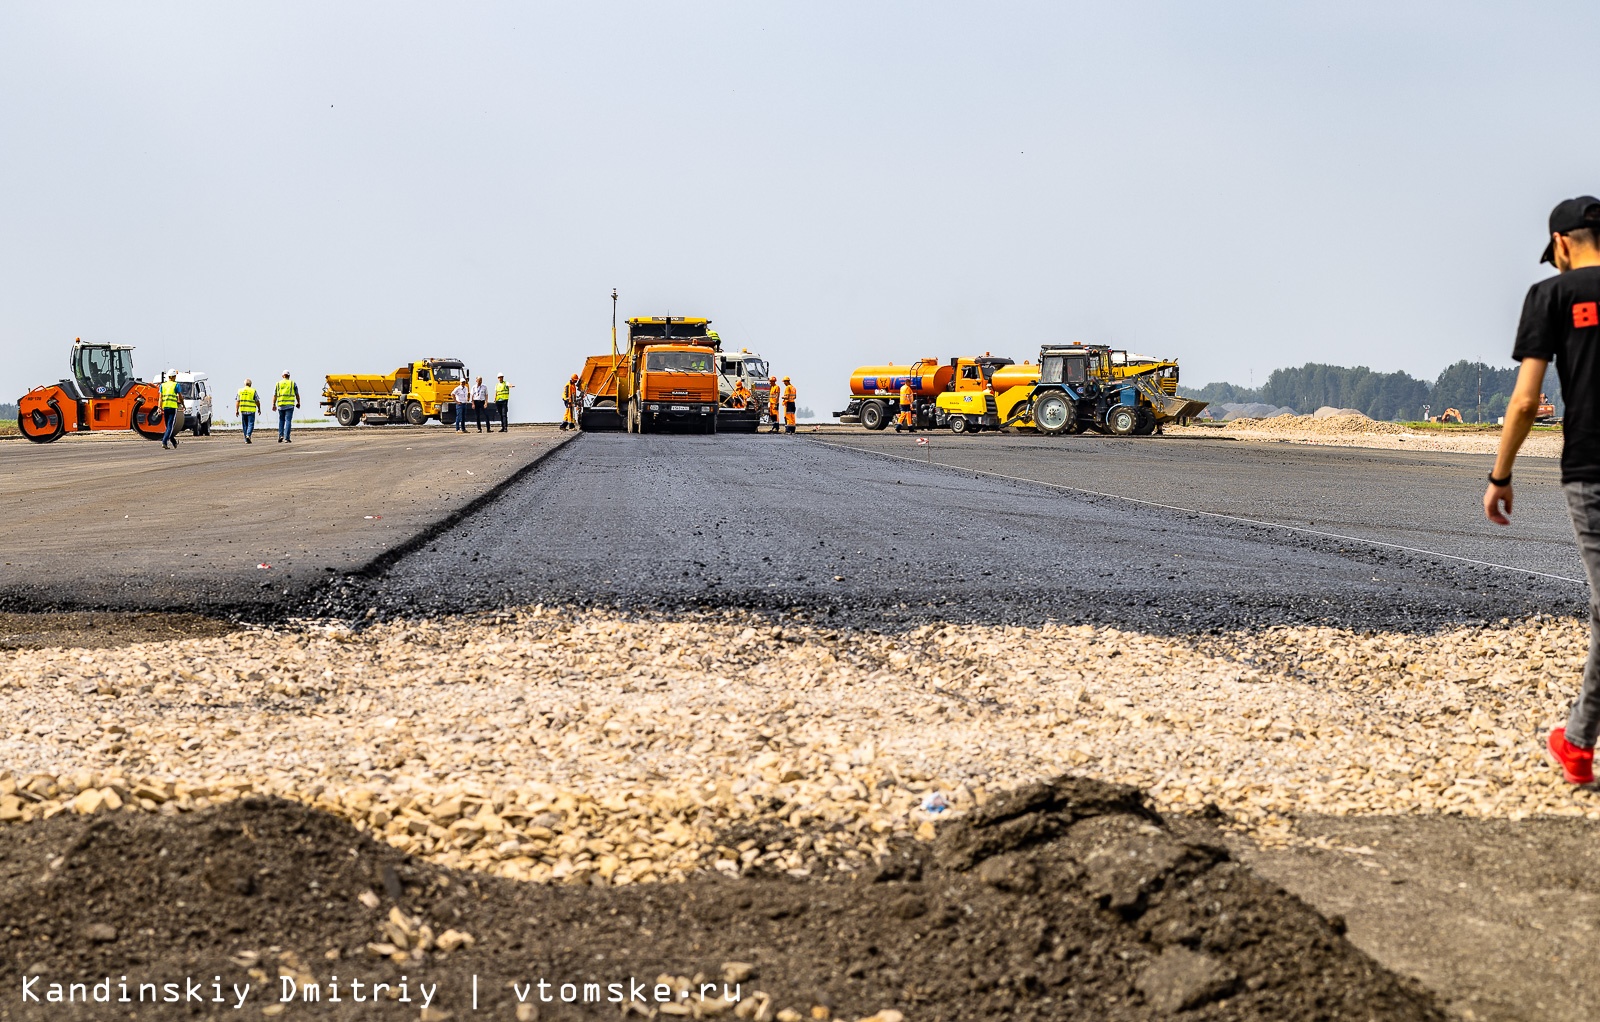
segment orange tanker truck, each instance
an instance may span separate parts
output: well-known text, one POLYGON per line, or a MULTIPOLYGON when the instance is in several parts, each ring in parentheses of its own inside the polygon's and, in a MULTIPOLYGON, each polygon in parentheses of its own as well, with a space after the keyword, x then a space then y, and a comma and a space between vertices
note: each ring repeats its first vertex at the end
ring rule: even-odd
POLYGON ((950 412, 941 406, 940 396, 946 394, 968 394, 984 407, 975 413, 991 418, 996 414, 992 400, 984 401, 983 397, 997 371, 1013 364, 1012 359, 985 354, 976 358, 952 358, 946 364, 931 356, 906 365, 863 366, 855 370, 850 377, 851 397, 846 409, 833 414, 843 423, 859 423, 869 430, 882 430, 892 422, 899 411, 901 386, 909 382, 913 392, 913 412, 915 424, 922 429, 949 425, 950 412))

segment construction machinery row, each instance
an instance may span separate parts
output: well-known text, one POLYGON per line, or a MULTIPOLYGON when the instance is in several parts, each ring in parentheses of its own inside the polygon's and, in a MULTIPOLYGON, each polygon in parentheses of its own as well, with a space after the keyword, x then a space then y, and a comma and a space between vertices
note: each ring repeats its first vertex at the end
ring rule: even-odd
POLYGON ((1120 436, 1157 434, 1165 423, 1186 421, 1206 407, 1206 403, 1177 396, 1178 362, 1130 354, 1108 346, 1079 344, 1043 346, 1037 364, 990 355, 951 359, 946 363, 927 357, 906 365, 864 366, 850 375, 851 398, 846 408, 833 414, 843 423, 858 423, 871 431, 888 428, 947 429, 959 434, 1006 428, 1055 435, 1092 431, 1120 436))

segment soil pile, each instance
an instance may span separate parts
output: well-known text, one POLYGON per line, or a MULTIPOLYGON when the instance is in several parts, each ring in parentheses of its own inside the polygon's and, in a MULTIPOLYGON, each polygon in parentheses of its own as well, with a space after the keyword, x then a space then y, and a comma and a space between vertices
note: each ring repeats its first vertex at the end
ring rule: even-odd
POLYGON ((582 1003, 585 983, 603 1000, 614 990, 643 1017, 920 1020, 1193 1018, 1443 1020, 1429 995, 1380 968, 1344 940, 1340 922, 1326 920, 1230 858, 1199 823, 1165 823, 1135 789, 1065 776, 1010 792, 949 826, 932 846, 906 842, 858 874, 802 879, 758 871, 737 879, 706 873, 679 883, 612 887, 528 884, 438 867, 366 838, 335 817, 282 800, 252 797, 194 814, 65 816, 0 831, 0 954, 41 999, 74 982, 137 998, 142 984, 203 983, 204 1004, 35 1004, 5 990, 0 1017, 66 1019, 274 1016, 285 989, 318 989, 322 1001, 283 1005, 286 1018, 616 1018, 619 1003, 582 1003), (250 984, 243 1016, 231 1010, 236 985, 250 984), (375 982, 391 984, 375 1006, 369 999, 375 982), (471 1013, 474 975, 480 1014, 471 1013), (209 1000, 219 988, 229 1007, 209 1000))

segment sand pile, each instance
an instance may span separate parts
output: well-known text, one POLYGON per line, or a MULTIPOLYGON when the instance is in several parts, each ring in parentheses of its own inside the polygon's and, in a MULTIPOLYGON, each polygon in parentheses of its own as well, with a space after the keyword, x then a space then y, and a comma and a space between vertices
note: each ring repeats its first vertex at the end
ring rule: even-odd
POLYGON ((1263 419, 1240 419, 1229 422, 1226 432, 1272 433, 1277 434, 1306 434, 1314 436, 1332 436, 1356 434, 1403 434, 1411 432, 1400 424, 1373 420, 1362 415, 1326 415, 1280 416, 1263 419))

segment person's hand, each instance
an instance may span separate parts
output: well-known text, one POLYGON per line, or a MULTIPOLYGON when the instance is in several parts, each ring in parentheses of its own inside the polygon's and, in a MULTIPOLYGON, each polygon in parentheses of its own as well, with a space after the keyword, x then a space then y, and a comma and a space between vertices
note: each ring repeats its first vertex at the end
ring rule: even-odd
POLYGON ((1513 492, 1510 483, 1502 486, 1491 483, 1487 487, 1484 497, 1484 507, 1487 519, 1501 526, 1509 525, 1513 506, 1513 492))

